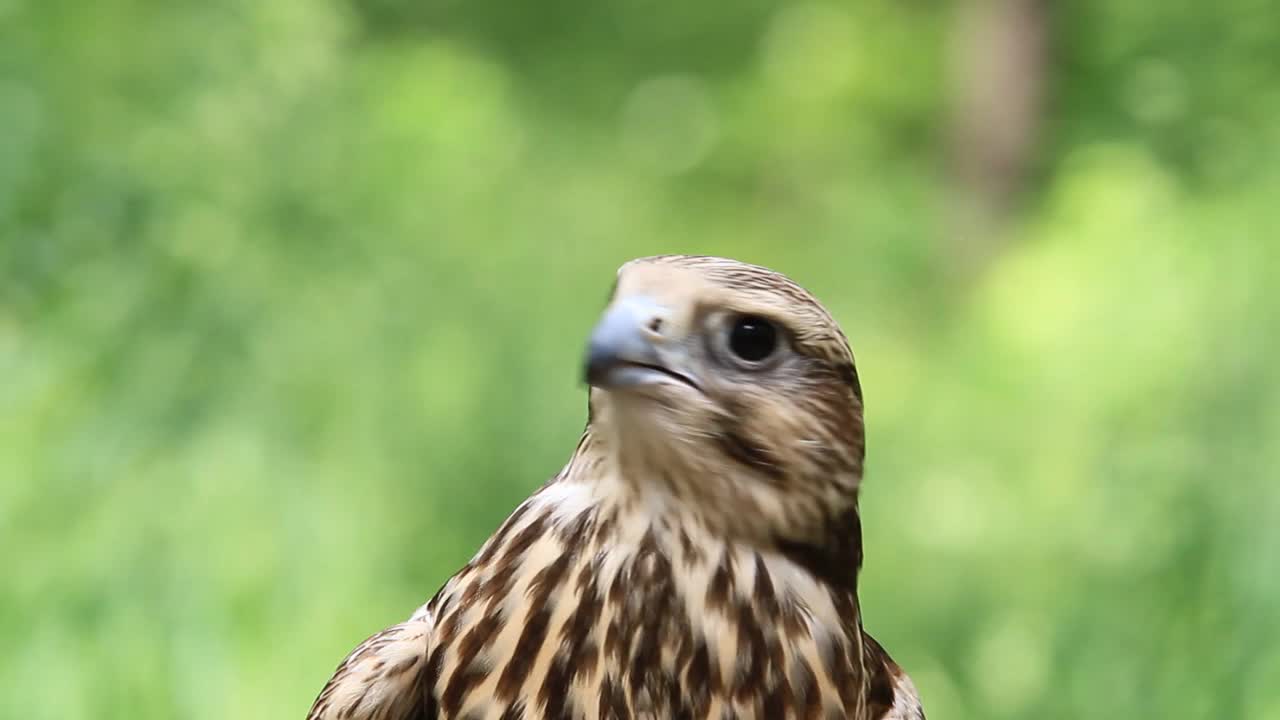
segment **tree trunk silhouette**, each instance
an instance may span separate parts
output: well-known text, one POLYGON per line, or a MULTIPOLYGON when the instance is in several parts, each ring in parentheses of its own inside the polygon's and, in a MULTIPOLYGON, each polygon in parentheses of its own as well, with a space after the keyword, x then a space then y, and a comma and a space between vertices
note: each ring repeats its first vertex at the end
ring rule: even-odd
POLYGON ((1005 233, 1038 143, 1046 81, 1049 17, 1047 0, 967 0, 958 10, 952 41, 953 103, 950 133, 950 179, 952 186, 947 255, 953 271, 965 279, 980 273, 1005 242, 1005 233))

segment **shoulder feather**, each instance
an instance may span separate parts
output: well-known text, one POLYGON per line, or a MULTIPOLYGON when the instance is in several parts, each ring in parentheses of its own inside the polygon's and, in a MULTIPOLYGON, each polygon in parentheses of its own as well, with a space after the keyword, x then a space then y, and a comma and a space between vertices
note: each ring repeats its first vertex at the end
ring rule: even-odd
POLYGON ((434 720, 434 711, 428 707, 425 675, 432 618, 425 606, 414 613, 411 619, 378 632, 357 646, 340 664, 315 701, 306 720, 434 720))
POLYGON ((867 671, 870 680, 869 717, 873 720, 926 720, 918 693, 911 679, 874 638, 864 632, 863 637, 867 671))

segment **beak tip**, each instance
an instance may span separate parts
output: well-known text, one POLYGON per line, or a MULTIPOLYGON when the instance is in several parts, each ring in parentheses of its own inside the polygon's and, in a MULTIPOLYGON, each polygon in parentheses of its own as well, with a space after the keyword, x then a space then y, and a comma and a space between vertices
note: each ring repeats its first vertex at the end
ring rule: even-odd
POLYGON ((601 386, 605 382, 610 370, 618 365, 621 360, 622 353, 620 347, 621 343, 608 332, 601 332, 601 328, 597 327, 590 339, 583 357, 582 370, 582 381, 589 386, 601 386))
POLYGON ((583 362, 581 379, 585 385, 594 386, 599 383, 605 371, 607 362, 606 355, 598 345, 594 342, 589 345, 583 362))

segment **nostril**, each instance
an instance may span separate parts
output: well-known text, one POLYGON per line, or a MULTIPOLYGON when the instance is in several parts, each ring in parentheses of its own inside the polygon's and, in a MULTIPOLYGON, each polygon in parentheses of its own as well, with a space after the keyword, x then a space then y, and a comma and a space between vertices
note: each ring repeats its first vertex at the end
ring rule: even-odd
POLYGON ((652 317, 647 325, 648 329, 655 334, 661 332, 663 321, 662 317, 652 317))

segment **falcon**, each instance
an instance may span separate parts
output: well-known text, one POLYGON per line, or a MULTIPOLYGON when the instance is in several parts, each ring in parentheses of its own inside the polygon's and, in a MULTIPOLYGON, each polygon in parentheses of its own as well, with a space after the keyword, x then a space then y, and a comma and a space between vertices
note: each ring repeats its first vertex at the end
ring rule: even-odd
POLYGON ((587 427, 567 464, 513 512, 467 564, 406 621, 371 636, 345 657, 310 709, 309 720, 462 720, 787 719, 924 720, 912 681, 864 629, 856 590, 862 555, 858 499, 865 450, 861 386, 847 341, 833 318, 813 296, 780 273, 727 259, 698 256, 661 256, 630 261, 619 270, 613 294, 587 345, 583 372, 590 389, 587 427))

